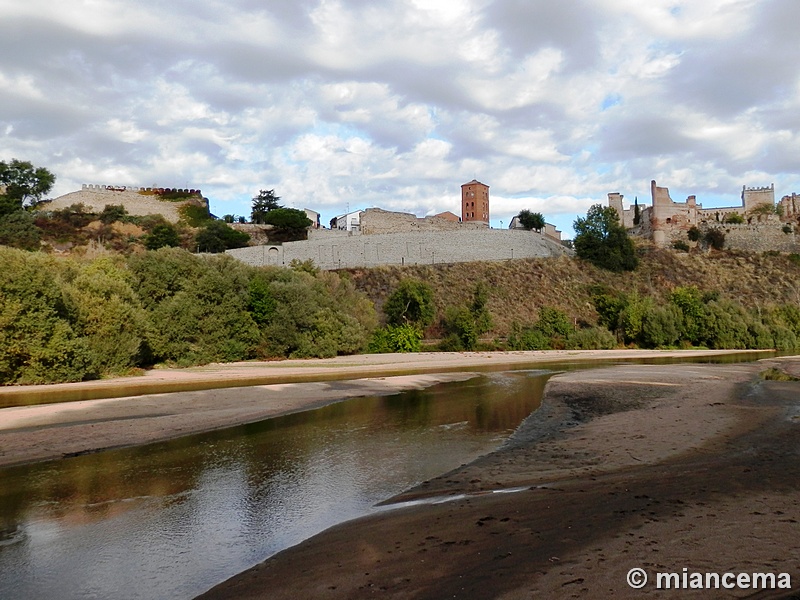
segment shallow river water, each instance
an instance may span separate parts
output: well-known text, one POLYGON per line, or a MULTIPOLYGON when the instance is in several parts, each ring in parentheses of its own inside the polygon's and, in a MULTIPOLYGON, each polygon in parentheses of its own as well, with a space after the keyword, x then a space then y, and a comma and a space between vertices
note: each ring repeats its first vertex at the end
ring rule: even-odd
POLYGON ((168 442, 16 468, 0 470, 0 599, 188 599, 271 555, 337 523, 371 512, 376 503, 416 484, 450 470, 498 447, 539 404, 547 373, 543 370, 483 374, 471 380, 388 396, 353 399, 319 409, 207 434, 195 435, 168 442))

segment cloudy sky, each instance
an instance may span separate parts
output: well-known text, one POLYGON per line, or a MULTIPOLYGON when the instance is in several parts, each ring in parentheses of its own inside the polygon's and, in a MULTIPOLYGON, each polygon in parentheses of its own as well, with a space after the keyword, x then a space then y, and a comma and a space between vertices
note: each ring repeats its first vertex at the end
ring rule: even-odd
POLYGON ((202 188, 215 214, 249 214, 250 200, 261 189, 274 189, 287 206, 317 208, 325 221, 346 210, 374 206, 424 215, 447 210, 460 213, 460 185, 475 178, 490 186, 492 226, 506 225, 521 208, 539 211, 569 234, 573 219, 614 190, 649 202, 649 180, 668 186, 675 201, 694 193, 705 206, 737 204, 742 187, 775 184, 777 197, 800 190, 800 47, 797 34, 800 6, 797 0, 63 0, 0 0, 0 159, 20 158, 51 169, 59 178, 52 197, 78 189, 82 183, 202 188))

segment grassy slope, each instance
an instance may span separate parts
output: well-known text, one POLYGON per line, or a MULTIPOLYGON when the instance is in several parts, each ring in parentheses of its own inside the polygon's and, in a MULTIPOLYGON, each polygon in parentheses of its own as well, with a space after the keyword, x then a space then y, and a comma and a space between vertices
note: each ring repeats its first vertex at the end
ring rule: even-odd
POLYGON ((536 321, 539 307, 547 305, 563 310, 572 317, 593 324, 597 317, 589 296, 589 286, 600 284, 628 293, 636 291, 641 295, 650 295, 663 298, 676 286, 695 285, 703 291, 719 291, 722 297, 735 299, 747 307, 756 308, 781 303, 800 304, 800 266, 785 255, 749 255, 733 253, 689 254, 643 246, 640 250, 642 264, 634 273, 615 274, 598 269, 585 262, 565 257, 554 259, 532 259, 440 265, 431 265, 348 270, 357 287, 367 293, 380 313, 385 299, 395 288, 402 278, 413 277, 427 281, 434 288, 437 307, 440 313, 448 306, 467 302, 477 282, 482 280, 489 285, 491 294, 489 306, 495 323, 491 335, 506 336, 512 323, 530 324, 536 321))

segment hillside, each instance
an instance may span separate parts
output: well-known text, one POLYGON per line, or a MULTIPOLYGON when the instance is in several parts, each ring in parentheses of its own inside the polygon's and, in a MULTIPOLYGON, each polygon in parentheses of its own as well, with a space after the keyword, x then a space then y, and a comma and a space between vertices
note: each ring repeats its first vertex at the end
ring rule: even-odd
POLYGON ((168 222, 177 223, 182 217, 180 210, 182 206, 193 205, 202 206, 208 212, 208 203, 197 190, 143 190, 136 188, 127 189, 119 188, 108 188, 100 186, 87 186, 80 190, 63 195, 44 204, 40 209, 50 211, 61 210, 77 204, 83 204, 87 211, 99 213, 108 205, 119 205, 124 206, 128 214, 136 216, 157 215, 163 216, 168 222))
POLYGON ((449 306, 467 302, 478 281, 484 281, 490 288, 489 308, 493 319, 493 328, 489 336, 506 336, 514 322, 524 325, 537 321, 539 307, 548 306, 560 309, 579 322, 595 323, 597 318, 590 296, 591 286, 604 285, 613 290, 663 298, 675 287, 694 285, 704 292, 719 292, 721 297, 735 300, 748 308, 757 309, 783 303, 800 304, 800 264, 785 254, 683 253, 646 246, 639 246, 641 264, 634 273, 613 273, 599 269, 586 262, 566 257, 546 259, 531 259, 444 265, 393 267, 347 270, 355 285, 372 299, 379 313, 386 298, 403 278, 412 277, 427 281, 434 289, 436 304, 440 314, 449 306))

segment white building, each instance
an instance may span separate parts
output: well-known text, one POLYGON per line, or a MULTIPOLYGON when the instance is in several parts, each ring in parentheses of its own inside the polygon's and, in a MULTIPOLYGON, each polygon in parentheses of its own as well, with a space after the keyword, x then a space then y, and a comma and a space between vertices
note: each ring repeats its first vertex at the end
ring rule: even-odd
POLYGON ((359 233, 361 228, 360 222, 363 211, 357 210, 335 217, 331 222, 331 228, 350 232, 359 233))

